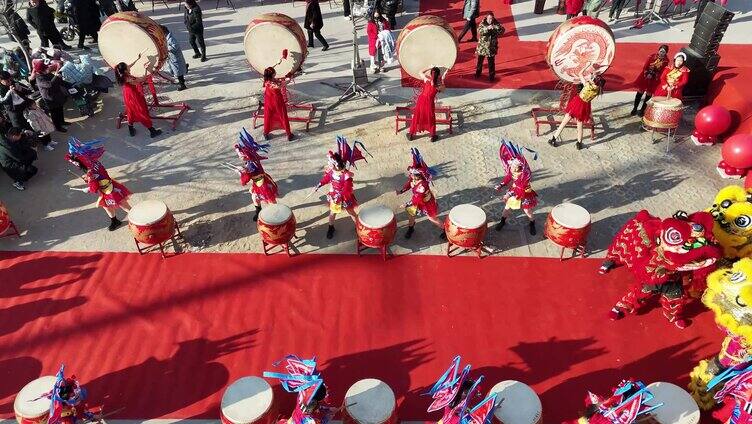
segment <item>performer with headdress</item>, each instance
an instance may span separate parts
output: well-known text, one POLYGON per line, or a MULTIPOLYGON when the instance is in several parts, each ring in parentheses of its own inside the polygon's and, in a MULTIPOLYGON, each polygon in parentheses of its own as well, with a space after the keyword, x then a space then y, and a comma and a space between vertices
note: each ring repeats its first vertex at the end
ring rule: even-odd
POLYGON ((637 90, 635 97, 633 109, 630 114, 633 116, 638 114, 638 109, 644 93, 645 98, 639 111, 639 116, 643 116, 648 101, 653 95, 658 86, 662 73, 668 62, 667 56, 669 49, 668 45, 664 44, 659 47, 658 53, 652 53, 647 59, 640 74, 634 84, 637 90))
POLYGON ((409 189, 412 193, 411 200, 401 206, 408 213, 408 229, 405 235, 405 239, 410 239, 414 231, 415 220, 416 216, 426 216, 428 220, 441 229, 440 237, 446 238, 442 223, 438 219, 438 207, 435 197, 430 188, 433 177, 437 175, 435 170, 427 166, 417 148, 411 148, 412 161, 412 165, 407 168, 408 174, 408 179, 402 187, 396 190, 397 195, 407 192, 409 189))
POLYGON ((580 84, 579 94, 571 96, 564 111, 565 115, 556 131, 548 142, 552 146, 557 147, 557 140, 563 130, 573 118, 577 125, 577 137, 576 148, 579 150, 584 147, 582 142, 583 134, 583 123, 591 121, 592 115, 591 102, 602 92, 605 81, 603 77, 592 72, 587 79, 583 75, 584 71, 591 66, 595 68, 595 64, 591 64, 582 68, 579 74, 580 84))
POLYGON ((533 210, 537 204, 537 193, 532 189, 530 181, 532 173, 529 165, 523 154, 523 149, 528 151, 534 154, 534 160, 537 160, 537 153, 531 150, 516 145, 510 141, 503 138, 499 153, 500 158, 505 171, 505 175, 501 182, 495 186, 495 191, 500 191, 503 187, 511 182, 510 186, 502 198, 505 205, 501 220, 495 227, 496 231, 500 231, 504 226, 512 209, 517 210, 522 209, 529 220, 529 231, 531 235, 535 235, 536 231, 533 210))
POLYGON ((748 424, 752 423, 752 357, 747 357, 747 361, 735 367, 730 367, 711 380, 707 386, 707 391, 719 390, 715 393, 714 398, 718 403, 722 403, 723 407, 713 412, 713 417, 721 422, 731 424, 748 424))
POLYGON ((275 67, 280 64, 287 58, 288 52, 285 48, 282 53, 282 57, 276 65, 266 68, 263 73, 264 98, 263 102, 264 118, 263 133, 264 137, 267 141, 272 130, 279 129, 283 129, 286 133, 288 140, 292 140, 294 136, 291 130, 287 110, 287 94, 286 85, 289 74, 278 79, 275 67))
POLYGON ((312 190, 311 195, 325 185, 330 184, 330 189, 327 195, 327 200, 329 204, 329 224, 326 237, 332 239, 335 231, 334 224, 337 214, 346 211, 355 222, 357 218, 355 209, 358 204, 354 194, 353 179, 354 175, 350 168, 358 168, 355 164, 359 160, 366 160, 360 148, 370 155, 363 144, 355 140, 351 149, 346 138, 337 135, 337 152, 328 151, 328 163, 323 176, 317 186, 312 190))
POLYGON ((438 67, 432 67, 422 71, 423 87, 416 99, 407 135, 408 140, 412 140, 417 132, 428 131, 432 142, 437 140, 436 130, 435 107, 435 98, 437 93, 443 91, 445 87, 444 82, 448 69, 442 74, 438 67))
POLYGON ((479 394, 479 384, 483 380, 483 376, 471 381, 468 377, 471 366, 467 364, 460 372, 460 364, 461 358, 458 354, 452 361, 449 367, 427 394, 432 396, 433 400, 427 411, 432 412, 443 409, 443 415, 437 424, 484 424, 490 422, 492 415, 498 406, 496 393, 489 395, 474 406, 469 405, 479 394))
POLYGON ((258 144, 243 127, 239 135, 239 140, 234 146, 235 151, 244 164, 242 168, 232 167, 240 173, 240 182, 242 186, 246 186, 251 181, 251 185, 249 192, 251 195, 252 203, 255 207, 255 213, 253 217, 253 221, 257 221, 259 213, 263 204, 275 204, 278 194, 278 188, 276 183, 271 176, 264 171, 261 161, 269 158, 260 154, 267 154, 268 144, 258 144))
POLYGON ((99 194, 97 206, 102 207, 110 218, 109 231, 113 231, 123 224, 117 217, 115 212, 118 207, 128 213, 131 207, 127 200, 132 193, 123 185, 111 178, 106 169, 99 161, 105 150, 101 145, 101 141, 96 140, 88 142, 82 142, 71 136, 69 143, 69 152, 66 156, 67 160, 86 173, 81 178, 88 184, 88 188, 74 189, 79 191, 99 194))
POLYGON ((302 359, 295 355, 289 355, 281 360, 274 363, 275 367, 283 364, 287 373, 263 372, 264 377, 279 379, 284 390, 291 393, 297 393, 296 407, 288 420, 279 420, 278 424, 327 424, 337 412, 337 408, 332 407, 329 402, 328 390, 316 368, 316 358, 302 359))
POLYGON ((127 64, 123 62, 118 63, 114 68, 116 81, 122 88, 122 94, 126 117, 130 137, 135 136, 135 132, 134 123, 140 123, 149 130, 151 139, 158 136, 163 132, 159 129, 155 129, 151 118, 149 114, 149 108, 146 101, 143 89, 143 83, 131 75, 130 68, 143 56, 139 54, 135 61, 131 64, 127 64))
POLYGON ((623 380, 608 398, 602 398, 589 391, 585 400, 586 408, 579 419, 570 421, 564 424, 630 424, 638 422, 647 422, 646 419, 650 419, 651 412, 663 405, 662 403, 655 405, 646 404, 653 400, 654 396, 641 381, 623 380))
POLYGON ((676 98, 681 100, 683 97, 683 89, 689 80, 689 69, 685 64, 687 57, 684 52, 679 52, 674 55, 673 64, 665 67, 660 76, 660 82, 658 86, 655 90, 654 95, 658 96, 676 98))
POLYGON ((56 377, 53 389, 47 396, 51 400, 50 415, 47 422, 50 424, 75 424, 80 421, 96 421, 96 417, 94 413, 89 411, 87 401, 87 392, 85 388, 81 387, 75 376, 68 378, 64 377, 64 365, 61 365, 56 377))

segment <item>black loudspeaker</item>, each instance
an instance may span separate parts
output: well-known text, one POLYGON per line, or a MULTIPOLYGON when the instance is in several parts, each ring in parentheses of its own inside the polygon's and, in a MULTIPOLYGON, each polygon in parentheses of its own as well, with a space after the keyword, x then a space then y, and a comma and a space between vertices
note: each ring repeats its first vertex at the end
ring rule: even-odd
POLYGON ((689 80, 683 91, 684 96, 697 96, 701 97, 706 95, 710 84, 716 71, 720 60, 720 56, 716 54, 710 56, 706 56, 695 51, 690 48, 684 48, 680 50, 687 55, 687 59, 685 65, 690 69, 689 80))
POLYGON ((708 2, 704 7, 696 23, 689 47, 694 51, 706 56, 711 56, 716 53, 725 32, 734 15, 734 14, 721 6, 713 2, 708 2))

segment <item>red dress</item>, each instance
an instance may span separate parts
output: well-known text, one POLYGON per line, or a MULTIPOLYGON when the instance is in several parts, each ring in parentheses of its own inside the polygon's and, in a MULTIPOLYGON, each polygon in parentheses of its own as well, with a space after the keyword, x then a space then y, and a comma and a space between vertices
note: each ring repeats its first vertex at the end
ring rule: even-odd
POLYGON ((422 131, 428 131, 432 137, 435 136, 436 130, 435 107, 435 98, 438 91, 431 81, 426 81, 420 94, 416 100, 412 116, 409 132, 412 135, 422 131))
POLYGON ((245 171, 241 173, 240 180, 242 186, 244 186, 251 182, 251 195, 254 202, 267 202, 272 203, 276 202, 278 192, 278 188, 276 183, 269 175, 264 172, 253 175, 245 171))
POLYGON ((653 95, 658 85, 662 71, 668 63, 668 57, 660 58, 657 53, 652 53, 647 59, 640 74, 634 83, 636 89, 639 92, 645 93, 653 95))
POLYGON ((408 213, 415 215, 425 215, 433 218, 438 215, 438 209, 436 200, 430 189, 429 182, 425 180, 421 180, 415 181, 410 178, 404 185, 401 192, 412 191, 412 196, 410 201, 408 204, 408 213), (414 213, 409 211, 412 206, 414 213))
POLYGON ((673 66, 667 66, 664 69, 660 77, 660 82, 654 93, 655 96, 669 97, 669 86, 673 87, 671 90, 670 97, 679 99, 681 100, 683 96, 683 88, 688 82, 690 70, 685 65, 678 69, 673 66))
POLYGON ((264 126, 263 133, 267 134, 276 129, 283 129, 289 137, 291 134, 289 120, 287 112, 286 101, 283 95, 283 87, 281 82, 266 81, 264 84, 265 88, 264 95, 264 126))
POLYGON ((89 192, 94 193, 99 193, 100 196, 96 206, 107 208, 113 208, 119 206, 123 201, 127 200, 131 193, 125 186, 116 181, 111 179, 106 169, 98 162, 94 162, 89 169, 85 177, 87 181, 89 192))
POLYGON ((136 123, 140 123, 150 129, 153 125, 149 112, 144 93, 142 84, 134 80, 127 80, 122 86, 122 93, 125 109, 127 121, 129 125, 136 123))
MULTIPOLYGON (((375 58, 377 52, 376 45, 377 40, 379 31, 376 23, 369 20, 366 27, 367 31, 368 40, 369 56, 374 56, 375 58)), ((391 29, 389 23, 384 18, 380 18, 382 27, 384 29, 389 30, 391 29)))
POLYGON ((575 15, 579 14, 582 10, 584 2, 584 0, 566 0, 565 4, 566 6, 566 14, 569 15, 575 15))
POLYGON ((570 116, 580 122, 587 122, 591 120, 591 103, 600 90, 595 84, 589 82, 583 86, 583 87, 577 95, 573 95, 568 102, 564 112, 570 115, 570 116))

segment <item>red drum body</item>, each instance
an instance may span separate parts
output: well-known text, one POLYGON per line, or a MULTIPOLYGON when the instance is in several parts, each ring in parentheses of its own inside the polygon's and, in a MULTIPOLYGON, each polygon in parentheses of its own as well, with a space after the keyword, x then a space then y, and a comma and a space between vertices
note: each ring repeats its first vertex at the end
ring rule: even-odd
POLYGON ((455 246, 471 249, 476 249, 481 247, 487 230, 487 220, 485 212, 480 208, 476 206, 468 204, 464 204, 453 207, 450 212, 445 221, 444 227, 448 241, 455 246))
POLYGON ((4 234, 11 226, 11 219, 5 206, 0 202, 0 235, 4 234))
POLYGON ((129 227, 135 240, 141 243, 152 245, 163 243, 168 240, 175 234, 176 228, 176 222, 171 212, 165 203, 155 200, 147 200, 133 206, 128 215, 129 227))
POLYGON ((168 57, 168 53, 165 35, 159 24, 147 16, 138 12, 121 12, 109 16, 101 26, 99 33, 99 48, 103 58, 112 69, 120 62, 128 64, 135 63, 130 69, 131 75, 136 78, 143 78, 160 70, 168 57))
POLYGON ((350 387, 346 393, 342 417, 343 424, 396 424, 396 416, 395 411, 396 401, 394 393, 390 387, 385 383, 377 379, 365 379, 357 382, 350 387))
POLYGON ((272 245, 287 245, 295 235, 296 227, 296 220, 292 211, 287 205, 277 203, 265 206, 260 212, 257 222, 257 227, 263 242, 272 245))
POLYGON ((308 53, 307 44, 303 30, 297 22, 289 16, 279 13, 264 13, 252 19, 246 29, 243 43, 246 57, 251 67, 261 75, 266 68, 275 66, 276 73, 280 77, 294 74, 300 69, 308 53), (283 53, 286 49, 287 57, 283 59, 283 53), (282 59, 281 63, 277 64, 282 59))
POLYGON ((356 224, 356 230, 358 238, 361 244, 367 247, 380 249, 389 246, 394 240, 397 226, 395 216, 392 210, 384 206, 380 205, 362 208, 359 212, 356 224))
POLYGON ((591 220, 589 212, 581 206, 570 203, 566 203, 555 206, 549 214, 546 223, 544 231, 545 236, 551 241, 560 247, 574 249, 585 245, 591 226, 591 220))
POLYGON ((601 20, 588 16, 580 16, 568 20, 557 27, 549 38, 546 59, 553 72, 563 81, 580 84, 578 73, 583 72, 583 77, 588 78, 592 73, 600 74, 604 73, 613 61, 616 47, 614 36, 609 26, 601 20), (597 69, 592 68, 589 63, 598 65, 597 69))
POLYGON ((647 386, 647 390, 654 394, 653 404, 658 404, 663 403, 663 405, 652 412, 653 417, 661 424, 696 424, 700 422, 700 411, 698 405, 689 393, 680 387, 670 383, 664 382, 656 382, 647 386))
POLYGON ((494 412, 494 416, 493 420, 494 424, 538 424, 542 422, 542 404, 537 394, 527 385, 518 381, 512 380, 506 380, 497 384, 491 389, 490 394, 497 393, 497 400, 505 399, 494 412))
POLYGON ((680 125, 683 113, 683 104, 680 99, 664 97, 653 97, 647 103, 646 109, 643 118, 643 123, 647 128, 656 130, 675 129, 680 125))
POLYGON ((414 78, 422 80, 421 71, 433 65, 438 67, 443 71, 453 67, 457 59, 459 45, 455 33, 445 20, 441 17, 429 15, 424 15, 411 20, 400 32, 396 42, 396 49, 400 65, 405 72, 414 78))
POLYGON ((272 388, 264 379, 253 376, 238 379, 227 387, 222 397, 220 417, 222 424, 272 424, 276 418, 272 388))
POLYGON ((19 424, 46 424, 48 420, 51 400, 43 395, 51 392, 57 378, 53 376, 43 376, 29 383, 21 389, 14 401, 14 410, 16 419, 19 424))

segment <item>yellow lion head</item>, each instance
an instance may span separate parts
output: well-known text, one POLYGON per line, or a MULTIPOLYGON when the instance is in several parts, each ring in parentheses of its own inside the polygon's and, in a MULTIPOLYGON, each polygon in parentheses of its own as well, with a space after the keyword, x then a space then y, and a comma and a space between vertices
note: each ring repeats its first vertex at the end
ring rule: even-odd
POLYGON ((710 274, 707 279, 707 288, 702 297, 702 302, 715 313, 716 322, 734 334, 743 337, 746 344, 752 344, 752 259, 745 258, 738 261, 730 268, 722 268, 710 274))
POLYGON ((709 210, 715 221, 713 232, 724 250, 724 256, 731 258, 739 258, 752 256, 752 189, 746 190, 739 186, 731 185, 720 190, 716 197, 712 206, 709 210))

